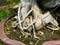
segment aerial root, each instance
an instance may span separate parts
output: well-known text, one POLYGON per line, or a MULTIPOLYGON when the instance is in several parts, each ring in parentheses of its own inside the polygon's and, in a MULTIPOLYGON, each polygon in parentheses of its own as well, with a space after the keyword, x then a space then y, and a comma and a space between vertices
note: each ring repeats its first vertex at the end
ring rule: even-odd
POLYGON ((60 28, 58 27, 54 28, 49 26, 46 27, 53 30, 59 30, 60 28))
POLYGON ((40 31, 38 33, 40 36, 44 36, 44 33, 41 31, 40 31))
POLYGON ((36 41, 35 45, 37 45, 37 43, 42 39, 40 39, 36 41))
POLYGON ((35 29, 33 24, 32 27, 33 25, 33 30, 34 38, 39 39, 40 39, 40 38, 36 36, 36 34, 35 29))
POLYGON ((56 27, 56 28, 48 26, 46 27, 52 30, 51 34, 52 33, 53 36, 54 32, 55 31, 56 31, 60 29, 60 27, 56 27))

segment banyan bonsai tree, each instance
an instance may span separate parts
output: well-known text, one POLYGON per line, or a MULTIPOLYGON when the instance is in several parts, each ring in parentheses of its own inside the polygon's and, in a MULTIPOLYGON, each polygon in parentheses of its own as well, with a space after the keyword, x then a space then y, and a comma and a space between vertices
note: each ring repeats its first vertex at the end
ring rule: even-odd
MULTIPOLYGON (((9 27, 10 26, 10 28, 12 28, 12 31, 14 29, 14 32, 16 32, 19 35, 20 38, 22 38, 22 35, 24 38, 29 38, 29 36, 33 36, 33 38, 38 39, 38 41, 35 43, 35 45, 37 44, 39 40, 41 40, 40 36, 45 36, 45 33, 43 31, 40 30, 41 28, 44 28, 46 26, 49 29, 52 30, 51 34, 52 33, 52 36, 55 30, 59 30, 60 29, 60 27, 58 26, 59 25, 58 22, 56 20, 52 15, 50 11, 48 11, 44 13, 42 11, 41 8, 38 5, 37 3, 36 0, 20 0, 20 2, 18 6, 14 6, 13 8, 15 8, 18 7, 18 13, 16 15, 12 16, 13 17, 7 20, 6 24, 9 23, 9 21, 11 21, 11 24, 8 26, 8 24, 7 27, 9 27), (18 28, 17 30, 16 28, 18 28), (19 32, 17 32, 19 30, 19 32), (51 23, 49 24, 49 23, 51 23), (14 20, 13 19, 14 19, 14 20), (13 21, 12 21, 13 20, 13 21)), ((9 28, 8 28, 9 29, 9 28)), ((24 40, 24 39, 23 39, 24 40)))
POLYGON ((20 29, 21 33, 25 36, 26 35, 28 35, 26 36, 31 35, 31 31, 33 30, 34 38, 38 38, 38 39, 40 38, 36 36, 36 31, 39 30, 39 33, 44 34, 44 33, 40 31, 40 28, 44 27, 46 24, 50 23, 54 26, 56 26, 56 28, 52 28, 48 26, 47 27, 53 30, 59 30, 60 28, 58 26, 58 22, 54 19, 52 15, 49 11, 44 14, 43 15, 42 11, 38 6, 36 2, 36 0, 21 0, 21 4, 20 2, 18 10, 18 15, 15 17, 18 21, 18 25, 17 23, 18 26, 21 30, 20 29), (24 29, 25 30, 27 30, 26 34, 25 32, 24 29), (16 18, 16 17, 17 17, 18 18, 16 18), (28 32, 29 32, 29 33, 28 34, 28 32))

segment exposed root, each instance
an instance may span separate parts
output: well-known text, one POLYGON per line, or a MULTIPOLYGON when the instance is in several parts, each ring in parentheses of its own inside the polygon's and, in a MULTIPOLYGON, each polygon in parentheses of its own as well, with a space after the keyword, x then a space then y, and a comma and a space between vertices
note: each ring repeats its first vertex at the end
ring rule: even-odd
POLYGON ((36 36, 36 34, 35 29, 33 24, 32 27, 33 25, 33 30, 34 38, 40 39, 40 38, 36 36))
POLYGON ((37 43, 42 39, 40 39, 36 41, 35 45, 37 45, 37 43))
POLYGON ((31 9, 24 18, 21 22, 22 24, 28 16, 33 10, 34 9, 31 9))
POLYGON ((44 33, 41 31, 40 31, 38 33, 40 36, 44 36, 44 33))
POLYGON ((52 30, 51 34, 52 32, 52 37, 53 35, 55 30, 56 31, 60 29, 59 27, 52 27, 48 26, 46 27, 52 30))
POLYGON ((35 23, 37 21, 33 21, 28 27, 23 28, 23 29, 27 29, 35 23))
POLYGON ((21 23, 21 17, 20 19, 21 13, 20 15, 21 8, 20 10, 21 6, 19 6, 18 11, 18 23, 21 30, 23 31, 21 23))
POLYGON ((54 30, 59 30, 60 28, 58 27, 54 28, 47 26, 47 28, 54 30))

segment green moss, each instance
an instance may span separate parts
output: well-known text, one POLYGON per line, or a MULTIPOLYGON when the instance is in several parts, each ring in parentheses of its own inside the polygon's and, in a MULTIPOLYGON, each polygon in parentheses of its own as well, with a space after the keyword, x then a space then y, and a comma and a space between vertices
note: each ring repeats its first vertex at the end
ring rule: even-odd
POLYGON ((0 45, 4 45, 4 44, 0 39, 0 45))
POLYGON ((11 3, 16 4, 21 1, 19 0, 7 0, 7 3, 11 3))
POLYGON ((13 13, 15 11, 12 9, 8 10, 7 10, 0 12, 0 21, 5 17, 13 13))

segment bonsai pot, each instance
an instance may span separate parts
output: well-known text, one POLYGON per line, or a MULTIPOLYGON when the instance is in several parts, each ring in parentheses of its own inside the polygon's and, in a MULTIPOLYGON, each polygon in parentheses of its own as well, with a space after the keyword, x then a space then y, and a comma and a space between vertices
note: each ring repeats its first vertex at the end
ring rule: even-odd
MULTIPOLYGON (((8 20, 15 15, 13 14, 11 15, 10 15, 4 18, 0 23, 0 40, 4 42, 5 44, 10 45, 25 45, 25 44, 19 41, 14 40, 10 39, 5 35, 4 30, 4 25, 6 22, 8 20)), ((60 45, 60 40, 55 40, 57 41, 48 41, 43 43, 42 45, 60 45)))
POLYGON ((57 40, 53 41, 48 41, 43 43, 42 45, 60 45, 60 40, 57 40))

